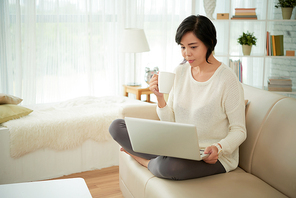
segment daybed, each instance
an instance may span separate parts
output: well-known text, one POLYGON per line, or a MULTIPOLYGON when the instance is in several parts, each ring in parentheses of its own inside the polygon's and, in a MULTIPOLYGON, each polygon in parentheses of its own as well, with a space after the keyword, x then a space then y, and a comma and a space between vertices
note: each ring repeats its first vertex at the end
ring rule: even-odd
POLYGON ((122 117, 122 108, 126 105, 135 104, 149 106, 149 104, 133 99, 122 96, 117 97, 83 97, 66 101, 61 103, 26 106, 26 107, 35 110, 28 115, 15 120, 11 120, 0 125, 0 184, 33 181, 58 177, 74 173, 118 165, 118 145, 114 142, 109 134, 108 129, 110 124, 114 119, 122 117))
MULTIPOLYGON (((175 181, 157 178, 153 175, 145 168, 141 166, 127 154, 121 151, 119 155, 120 187, 124 197, 147 198, 160 198, 217 197, 244 197, 248 198, 277 197, 296 197, 296 124, 296 100, 292 98, 287 97, 248 86, 243 84, 246 99, 250 101, 246 108, 246 117, 247 139, 240 147, 240 158, 239 167, 235 170, 228 173, 201 178, 182 181, 175 181)), ((129 106, 123 109, 123 116, 153 119, 159 119, 155 111, 155 107, 147 106, 143 108, 129 106)))

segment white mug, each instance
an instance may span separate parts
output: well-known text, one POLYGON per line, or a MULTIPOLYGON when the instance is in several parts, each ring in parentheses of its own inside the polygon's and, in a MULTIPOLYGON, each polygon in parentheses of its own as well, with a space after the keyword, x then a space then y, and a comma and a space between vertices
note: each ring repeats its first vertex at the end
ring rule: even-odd
POLYGON ((158 79, 158 83, 159 91, 160 93, 164 93, 168 94, 170 91, 173 85, 175 77, 175 74, 171 72, 167 72, 161 71, 159 73, 158 79))

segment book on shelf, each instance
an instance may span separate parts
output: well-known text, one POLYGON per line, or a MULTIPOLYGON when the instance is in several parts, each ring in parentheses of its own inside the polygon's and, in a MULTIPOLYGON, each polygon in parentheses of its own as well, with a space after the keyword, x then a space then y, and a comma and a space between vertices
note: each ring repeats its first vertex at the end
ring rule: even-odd
POLYGON ((272 52, 273 56, 276 56, 275 41, 274 35, 271 35, 272 47, 272 52))
POLYGON ((256 18, 257 20, 257 15, 236 15, 231 18, 256 18))
POLYGON ((230 19, 235 20, 257 20, 257 18, 250 18, 246 17, 242 18, 235 18, 233 17, 230 19))
POLYGON ((255 8, 235 8, 235 11, 250 11, 250 10, 254 11, 257 9, 255 8))
POLYGON ((255 15, 256 17, 256 13, 254 12, 239 12, 237 13, 236 11, 235 16, 251 16, 255 15))
POLYGON ((290 86, 268 86, 268 91, 277 91, 288 92, 292 92, 292 87, 290 86))
POLYGON ((253 19, 253 20, 255 19, 256 21, 257 17, 256 12, 255 13, 256 8, 235 8, 235 15, 230 19, 236 20, 234 19, 239 20, 245 19, 249 20, 253 19))
POLYGON ((268 90, 271 91, 280 91, 291 92, 292 90, 292 81, 289 77, 281 76, 272 76, 268 78, 268 90))
POLYGON ((256 8, 235 8, 235 14, 240 13, 252 13, 256 14, 256 8))
POLYGON ((234 16, 230 19, 235 20, 257 20, 257 17, 244 17, 246 16, 242 17, 238 17, 234 16))
POLYGON ((269 33, 267 30, 266 37, 266 50, 267 52, 266 53, 268 57, 270 54, 270 43, 269 38, 270 40, 269 33))
POLYGON ((284 56, 284 36, 282 35, 270 35, 270 34, 267 30, 266 43, 267 56, 284 56))
POLYGON ((274 85, 288 85, 292 86, 292 82, 291 78, 284 76, 271 76, 269 77, 268 78, 268 83, 274 85))
POLYGON ((281 35, 274 35, 275 41, 275 45, 276 55, 279 56, 284 56, 284 44, 283 37, 285 36, 281 35))
POLYGON ((239 60, 235 60, 229 59, 229 66, 234 72, 238 78, 240 82, 243 82, 243 69, 242 62, 239 60))

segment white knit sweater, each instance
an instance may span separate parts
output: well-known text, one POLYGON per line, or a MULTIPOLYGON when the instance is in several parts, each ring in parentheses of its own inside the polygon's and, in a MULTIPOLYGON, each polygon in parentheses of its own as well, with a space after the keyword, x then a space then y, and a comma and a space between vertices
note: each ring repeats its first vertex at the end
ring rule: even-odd
POLYGON ((161 120, 182 123, 188 123, 196 125, 200 143, 200 147, 204 148, 215 143, 220 143, 223 149, 219 157, 219 160, 225 168, 227 172, 233 170, 238 166, 239 156, 238 146, 246 139, 245 116, 245 109, 243 88, 233 71, 223 63, 221 64, 210 79, 205 82, 198 82, 192 77, 191 66, 187 63, 177 67, 175 71, 176 74, 173 88, 170 93, 167 105, 163 108, 156 107, 158 115, 161 120))

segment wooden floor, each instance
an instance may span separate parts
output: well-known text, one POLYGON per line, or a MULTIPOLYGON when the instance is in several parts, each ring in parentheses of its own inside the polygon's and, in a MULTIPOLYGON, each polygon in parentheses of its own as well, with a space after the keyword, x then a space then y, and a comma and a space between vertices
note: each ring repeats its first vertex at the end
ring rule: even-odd
POLYGON ((90 171, 79 173, 77 173, 57 178, 54 179, 58 179, 75 178, 79 177, 84 179, 88 187, 93 198, 123 198, 122 194, 119 187, 119 167, 117 166, 112 166, 114 167, 105 168, 98 170, 90 171))

